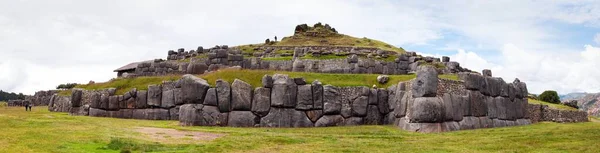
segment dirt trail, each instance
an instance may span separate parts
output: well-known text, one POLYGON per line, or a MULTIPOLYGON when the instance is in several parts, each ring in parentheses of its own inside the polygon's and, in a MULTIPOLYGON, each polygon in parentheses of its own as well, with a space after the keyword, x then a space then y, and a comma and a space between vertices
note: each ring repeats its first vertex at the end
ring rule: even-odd
POLYGON ((162 143, 175 144, 194 143, 198 143, 204 141, 208 141, 216 139, 225 135, 226 134, 212 133, 201 132, 187 131, 182 131, 174 129, 159 128, 147 127, 138 127, 134 130, 148 136, 154 141, 162 143))

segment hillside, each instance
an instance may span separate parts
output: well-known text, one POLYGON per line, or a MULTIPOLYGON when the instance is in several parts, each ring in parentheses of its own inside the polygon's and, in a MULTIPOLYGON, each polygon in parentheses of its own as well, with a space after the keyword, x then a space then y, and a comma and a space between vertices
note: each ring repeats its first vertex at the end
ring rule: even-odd
POLYGON ((577 99, 578 101, 578 105, 580 106, 581 110, 589 112, 587 113, 589 114, 598 117, 600 117, 600 93, 597 93, 593 94, 588 94, 581 98, 577 99))
POLYGON ((252 52, 256 48, 260 47, 279 46, 326 46, 349 47, 354 47, 377 48, 382 50, 393 51, 400 53, 404 53, 406 51, 403 48, 397 47, 381 41, 367 38, 366 37, 360 38, 355 37, 339 33, 336 29, 327 24, 324 25, 320 23, 318 23, 311 27, 306 24, 297 25, 292 36, 283 37, 280 41, 276 41, 271 38, 270 37, 268 42, 256 44, 235 46, 246 52, 252 52))
POLYGON ((565 101, 574 100, 582 98, 587 95, 588 95, 588 93, 584 93, 574 92, 576 93, 571 93, 563 95, 559 95, 561 101, 565 101))

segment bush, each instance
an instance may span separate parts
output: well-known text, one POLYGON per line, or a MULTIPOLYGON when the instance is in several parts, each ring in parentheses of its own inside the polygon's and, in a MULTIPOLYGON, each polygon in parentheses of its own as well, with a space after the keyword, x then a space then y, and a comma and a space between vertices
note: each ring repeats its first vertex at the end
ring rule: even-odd
POLYGON ((548 102, 557 104, 560 103, 560 99, 556 91, 548 90, 546 91, 545 91, 541 94, 538 96, 539 100, 548 102))

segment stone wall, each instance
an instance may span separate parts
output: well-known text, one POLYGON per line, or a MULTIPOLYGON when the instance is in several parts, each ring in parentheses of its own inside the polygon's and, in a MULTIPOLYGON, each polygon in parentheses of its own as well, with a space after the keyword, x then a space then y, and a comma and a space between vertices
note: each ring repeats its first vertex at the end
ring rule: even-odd
POLYGON ((49 100, 48 109, 49 111, 54 112, 70 112, 72 106, 71 105, 71 97, 69 96, 63 96, 56 94, 54 94, 49 100))
POLYGON ((33 96, 27 96, 25 99, 29 101, 35 106, 46 106, 49 104, 51 97, 55 94, 59 92, 59 90, 49 90, 45 91, 40 91, 36 92, 33 96))
POLYGON ((24 106, 31 103, 29 100, 8 100, 7 103, 8 106, 13 107, 17 107, 24 106))
POLYGON ((545 121, 564 123, 587 122, 588 120, 588 116, 587 112, 578 110, 567 110, 557 109, 551 108, 546 105, 536 104, 528 104, 527 112, 528 112, 529 117, 533 123, 545 121))

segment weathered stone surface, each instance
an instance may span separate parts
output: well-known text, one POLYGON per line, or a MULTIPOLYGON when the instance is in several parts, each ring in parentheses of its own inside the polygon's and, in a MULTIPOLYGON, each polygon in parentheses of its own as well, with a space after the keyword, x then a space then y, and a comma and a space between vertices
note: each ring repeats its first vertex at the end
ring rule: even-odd
POLYGON ((493 120, 487 117, 478 117, 480 124, 480 128, 492 128, 494 127, 493 122, 493 120))
POLYGON ((486 116, 487 112, 487 107, 485 101, 485 96, 480 93, 481 92, 475 91, 468 91, 469 99, 471 108, 470 109, 472 114, 471 115, 478 117, 482 116, 486 116))
POLYGON ((128 109, 132 109, 136 108, 136 98, 132 97, 130 98, 125 101, 126 103, 126 108, 128 109))
POLYGON ((146 109, 147 119, 152 120, 169 120, 170 117, 169 110, 165 109, 146 109))
POLYGON ((133 109, 120 109, 119 112, 121 114, 120 118, 129 119, 131 119, 133 115, 133 109))
POLYGON ((231 106, 232 110, 239 111, 250 111, 252 106, 251 107, 252 103, 253 89, 251 85, 241 80, 235 79, 232 85, 232 92, 231 90, 232 97, 231 106))
POLYGON ((485 70, 482 70, 482 74, 483 76, 492 77, 492 74, 491 70, 487 69, 483 69, 485 70))
POLYGON ((274 82, 272 77, 269 75, 264 75, 262 78, 262 84, 264 88, 272 88, 273 86, 273 82, 274 82))
POLYGON ((316 121, 315 126, 318 127, 322 127, 337 126, 342 124, 344 120, 344 118, 340 115, 325 115, 320 118, 320 119, 316 121))
POLYGON ((485 83, 483 76, 474 73, 464 72, 460 72, 459 74, 459 78, 464 81, 464 85, 466 89, 471 90, 480 90, 482 86, 482 83, 485 83))
POLYGON ((377 89, 370 89, 370 91, 368 97, 369 101, 368 102, 369 105, 378 105, 378 102, 379 98, 377 89))
POLYGON ((312 85, 308 84, 310 85, 299 85, 297 91, 297 102, 296 109, 301 110, 311 110, 313 106, 313 100, 312 89, 312 85))
MULTIPOLYGON (((398 118, 404 117, 406 115, 407 109, 408 108, 407 105, 409 101, 413 99, 412 96, 412 94, 407 94, 407 93, 403 91, 399 91, 398 93, 397 91, 397 97, 399 92, 400 93, 402 94, 402 98, 396 99, 399 100, 395 103, 397 104, 395 110, 394 108, 395 117, 398 118)), ((400 88, 399 86, 398 88, 400 88)))
POLYGON ((294 83, 298 85, 303 85, 307 84, 305 79, 301 77, 299 78, 293 78, 294 83))
POLYGON ((255 115, 250 111, 232 111, 229 113, 228 126, 235 127, 254 127, 257 122, 258 118, 256 115, 255 115))
POLYGON ((220 112, 228 112, 232 110, 230 110, 231 102, 231 87, 227 81, 219 79, 219 80, 216 81, 216 85, 218 105, 220 112))
POLYGON ((380 75, 377 77, 377 81, 382 84, 384 84, 388 82, 390 78, 388 75, 380 75))
POLYGON ((108 116, 105 110, 93 108, 90 108, 89 111, 89 116, 96 117, 106 117, 108 116))
POLYGON ((170 119, 171 120, 179 120, 179 112, 180 106, 176 106, 174 107, 169 109, 170 119))
POLYGON ((252 108, 252 112, 261 117, 263 117, 267 115, 269 113, 271 104, 270 105, 270 101, 271 89, 270 88, 258 87, 259 88, 255 88, 254 92, 252 108))
POLYGON ((100 103, 99 108, 102 109, 106 110, 109 109, 109 95, 107 94, 101 94, 100 99, 100 103))
POLYGON ((368 116, 364 117, 364 124, 369 125, 378 125, 382 124, 383 118, 383 117, 379 111, 378 107, 375 105, 368 105, 367 110, 367 115, 368 116))
POLYGON ((493 123, 494 127, 503 127, 507 126, 507 124, 505 120, 495 119, 493 119, 493 123))
POLYGON ((118 110, 120 108, 119 105, 119 101, 118 96, 111 96, 110 95, 109 100, 108 110, 118 110))
POLYGON ((361 117, 349 117, 351 118, 344 119, 343 123, 341 124, 344 126, 354 126, 363 125, 364 121, 365 120, 361 117))
POLYGON ((205 105, 202 109, 202 120, 200 121, 200 125, 205 126, 223 126, 221 122, 222 119, 219 118, 222 117, 222 116, 218 109, 218 107, 214 106, 207 106, 205 105))
POLYGON ((378 104, 379 112, 382 114, 386 114, 390 112, 388 101, 389 95, 388 96, 388 91, 383 88, 382 88, 378 90, 378 104))
POLYGON ((183 94, 181 88, 176 88, 172 90, 174 91, 173 92, 175 105, 180 105, 184 104, 183 99, 183 94))
POLYGON ((314 123, 308 118, 306 113, 304 111, 300 111, 294 110, 292 108, 291 115, 291 120, 292 122, 291 127, 314 127, 314 123))
POLYGON ((458 110, 454 108, 453 109, 454 104, 452 100, 452 95, 448 93, 445 93, 442 97, 442 102, 444 110, 443 113, 444 111, 443 117, 444 115, 444 121, 453 121, 454 119, 454 112, 457 111, 461 111, 463 110, 458 110))
POLYGON ((74 89, 72 90, 71 99, 71 106, 74 107, 78 107, 82 106, 82 96, 83 92, 82 89, 74 89))
POLYGON ((494 119, 498 117, 498 113, 497 112, 498 108, 496 106, 496 98, 492 97, 485 97, 485 101, 487 108, 487 117, 491 119, 494 119))
POLYGON ((207 93, 203 103, 204 105, 213 106, 218 106, 217 96, 217 92, 216 88, 211 88, 207 90, 207 93))
POLYGON ((179 114, 179 124, 182 126, 196 126, 201 125, 201 123, 203 119, 202 115, 202 110, 204 106, 205 105, 199 104, 185 104, 181 106, 180 105, 179 114))
POLYGON ((138 90, 137 93, 136 104, 136 108, 139 109, 143 109, 148 107, 147 102, 147 91, 143 90, 138 90))
POLYGON ((146 119, 146 109, 133 109, 132 116, 133 119, 146 119))
POLYGON ((162 108, 170 108, 175 106, 174 91, 172 90, 163 90, 161 98, 162 98, 161 103, 160 103, 162 108))
POLYGON ((420 98, 415 98, 414 102, 411 107, 409 115, 410 114, 409 118, 411 123, 433 123, 443 121, 443 116, 444 112, 443 110, 443 106, 441 103, 441 99, 436 97, 418 97, 420 98))
POLYGON ((92 94, 91 92, 90 101, 90 108, 100 108, 100 97, 101 99, 100 95, 101 97, 100 93, 94 92, 92 94))
POLYGON ((340 94, 337 87, 329 85, 327 85, 323 87, 324 91, 323 92, 324 114, 329 115, 331 115, 340 114, 341 110, 341 101, 339 96, 340 94))
POLYGON ((119 102, 118 101, 119 105, 119 109, 126 109, 127 107, 127 100, 126 102, 123 98, 123 95, 118 95, 118 98, 117 98, 119 102))
POLYGON ((479 124, 479 119, 477 117, 467 116, 463 118, 463 120, 459 122, 460 128, 461 130, 472 129, 476 129, 477 127, 481 127, 480 122, 479 124))
POLYGON ((306 111, 307 116, 312 122, 316 122, 317 120, 323 116, 323 111, 321 110, 309 110, 311 111, 306 111))
POLYGON ((359 117, 364 117, 367 115, 368 97, 366 96, 361 96, 357 98, 352 102, 351 108, 352 112, 352 116, 359 117))
MULTIPOLYGON (((206 80, 197 77, 193 75, 190 75, 186 74, 178 81, 181 86, 182 99, 183 103, 188 104, 199 104, 203 103, 206 93, 210 86, 209 85, 206 80)), ((217 84, 217 88, 218 86, 220 84, 217 84)))
POLYGON ((148 87, 147 104, 150 106, 159 107, 161 106, 162 94, 162 89, 160 85, 149 85, 148 87))
POLYGON ((204 63, 190 63, 187 67, 186 73, 193 74, 203 74, 204 72, 208 70, 208 66, 204 63))
POLYGON ((313 105, 313 109, 323 109, 323 87, 321 82, 317 80, 316 80, 312 82, 312 87, 313 105))
POLYGON ((273 76, 274 82, 273 89, 271 93, 271 105, 274 107, 280 107, 293 108, 296 106, 296 102, 297 86, 293 81, 292 79, 289 79, 287 75, 285 75, 277 74, 273 76))
POLYGON ((452 121, 446 121, 448 122, 441 123, 442 129, 442 131, 455 131, 460 130, 460 126, 458 122, 452 121))
POLYGON ((496 118, 501 119, 508 119, 507 112, 507 102, 511 100, 507 99, 509 98, 499 97, 494 98, 494 99, 496 110, 495 114, 496 118))
POLYGON ((413 97, 435 97, 437 93, 438 81, 438 74, 436 69, 432 66, 428 65, 423 65, 425 66, 419 66, 417 70, 417 76, 412 85, 412 93, 413 97))

